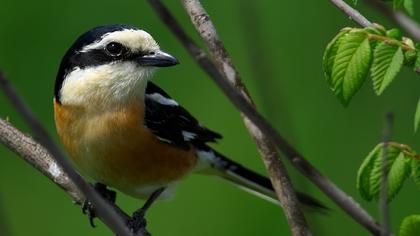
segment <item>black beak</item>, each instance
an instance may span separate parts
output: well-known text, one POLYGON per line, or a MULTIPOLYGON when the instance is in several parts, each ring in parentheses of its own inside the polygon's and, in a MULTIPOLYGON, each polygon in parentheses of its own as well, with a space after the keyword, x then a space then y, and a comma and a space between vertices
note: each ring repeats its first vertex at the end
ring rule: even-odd
POLYGON ((169 54, 165 52, 159 50, 149 54, 143 55, 137 58, 137 61, 140 65, 145 66, 166 67, 173 66, 179 64, 178 60, 176 58, 169 54))

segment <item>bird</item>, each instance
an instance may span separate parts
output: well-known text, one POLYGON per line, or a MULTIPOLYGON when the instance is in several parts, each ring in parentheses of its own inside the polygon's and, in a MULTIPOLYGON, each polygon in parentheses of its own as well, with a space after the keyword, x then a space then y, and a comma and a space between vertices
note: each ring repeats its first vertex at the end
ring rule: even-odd
MULTIPOLYGON (((155 70, 159 68, 178 65, 179 61, 173 56, 163 51, 153 37, 145 31, 134 26, 123 24, 114 24, 95 27, 82 34, 66 52, 59 66, 55 82, 53 103, 55 124, 59 138, 70 158, 81 174, 90 178, 96 183, 95 187, 100 191, 109 187, 136 198, 143 199, 157 198, 162 199, 170 197, 173 193, 175 186, 186 176, 192 173, 196 173, 219 177, 271 202, 279 203, 269 179, 223 155, 209 145, 223 137, 218 133, 207 128, 155 83, 151 81, 155 70)), ((298 191, 297 195, 301 204, 316 209, 326 208, 319 200, 298 191)))

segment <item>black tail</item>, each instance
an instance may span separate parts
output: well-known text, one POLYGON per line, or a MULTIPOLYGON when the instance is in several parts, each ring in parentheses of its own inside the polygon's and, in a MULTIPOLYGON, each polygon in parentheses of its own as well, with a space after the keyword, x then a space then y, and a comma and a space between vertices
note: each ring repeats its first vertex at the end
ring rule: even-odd
MULTIPOLYGON (((272 186, 271 181, 267 178, 251 170, 250 170, 218 153, 213 150, 211 152, 207 151, 207 156, 210 152, 214 155, 211 162, 213 168, 217 170, 217 174, 223 178, 235 184, 246 191, 276 204, 279 204, 279 202, 272 186)), ((297 192, 297 196, 299 201, 303 206, 308 207, 315 210, 329 210, 326 206, 318 200, 306 194, 301 192, 297 192)))

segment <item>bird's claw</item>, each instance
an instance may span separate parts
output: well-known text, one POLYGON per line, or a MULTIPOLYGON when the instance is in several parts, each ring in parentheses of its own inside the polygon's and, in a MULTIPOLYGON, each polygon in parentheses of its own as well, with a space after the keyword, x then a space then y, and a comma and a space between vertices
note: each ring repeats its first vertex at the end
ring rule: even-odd
POLYGON ((82 213, 88 216, 89 222, 92 227, 96 227, 96 225, 94 223, 94 218, 96 218, 96 215, 93 204, 90 201, 86 200, 85 200, 82 205, 82 213))
MULTIPOLYGON (((103 198, 112 203, 115 203, 116 199, 116 192, 108 189, 106 185, 100 183, 96 183, 94 186, 95 189, 103 198)), ((82 205, 82 213, 88 216, 89 222, 92 227, 96 227, 95 223, 94 225, 94 220, 97 216, 95 212, 94 206, 89 200, 85 200, 82 205)))
POLYGON ((137 234, 141 232, 141 235, 145 235, 149 236, 151 235, 146 229, 147 222, 144 216, 145 216, 145 212, 143 209, 139 209, 139 210, 133 213, 132 217, 128 220, 127 225, 130 230, 135 234, 137 234))

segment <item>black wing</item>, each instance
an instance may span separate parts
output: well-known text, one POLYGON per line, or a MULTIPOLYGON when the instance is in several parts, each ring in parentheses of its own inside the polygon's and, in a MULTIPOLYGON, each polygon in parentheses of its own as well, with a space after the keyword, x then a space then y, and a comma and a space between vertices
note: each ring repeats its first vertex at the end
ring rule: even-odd
POLYGON ((175 102, 169 95, 156 85, 151 82, 148 82, 145 94, 145 125, 162 141, 183 149, 189 150, 191 144, 198 147, 204 147, 206 142, 214 142, 222 137, 221 135, 206 128, 199 124, 199 122, 186 110, 175 102))

